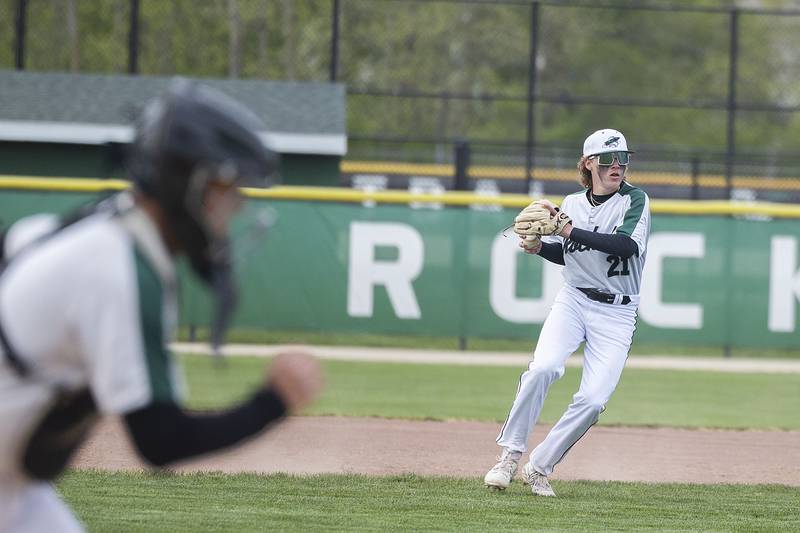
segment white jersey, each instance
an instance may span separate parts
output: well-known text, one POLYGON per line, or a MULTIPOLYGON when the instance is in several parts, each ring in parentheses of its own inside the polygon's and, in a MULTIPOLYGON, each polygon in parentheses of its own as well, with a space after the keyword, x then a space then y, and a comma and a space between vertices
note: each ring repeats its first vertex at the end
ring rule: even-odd
MULTIPOLYGON (((561 237, 545 237, 545 241, 562 243, 563 247, 565 285, 560 290, 542 327, 531 363, 520 379, 514 404, 496 442, 518 457, 527 450, 529 436, 538 420, 546 395, 552 383, 564 375, 566 360, 584 343, 584 367, 579 389, 566 411, 531 454, 527 468, 548 476, 574 445, 597 421, 618 383, 626 361, 635 329, 639 290, 650 227, 649 199, 643 191, 624 182, 619 191, 597 207, 590 204, 586 191, 567 196, 560 208, 570 216, 575 228, 607 234, 617 233, 631 236, 638 248, 637 253, 627 259, 594 250, 561 237), (594 300, 577 288, 588 288, 631 297, 607 302, 594 300)), ((485 479, 487 485, 500 486, 491 470, 485 479)))
POLYGON ((638 253, 627 259, 601 252, 561 237, 545 238, 546 241, 559 242, 563 245, 565 266, 563 273, 566 283, 577 288, 593 288, 616 294, 633 296, 639 294, 650 229, 650 218, 649 199, 644 191, 623 181, 620 191, 598 206, 593 206, 589 201, 585 190, 565 197, 560 209, 569 215, 575 228, 609 234, 617 233, 630 236, 637 244, 638 253))
MULTIPOLYGON (((20 377, 0 356, 0 480, 20 475, 19 458, 25 441, 48 407, 56 386, 72 390, 89 387, 99 411, 105 414, 124 414, 157 401, 177 401, 182 395, 183 383, 167 347, 176 330, 177 320, 176 278, 173 261, 151 219, 136 207, 117 215, 102 213, 94 214, 19 252, 0 277, 0 320, 10 344, 31 371, 31 377, 20 377)), ((39 219, 23 220, 12 226, 6 248, 19 248, 13 244, 19 235, 38 233, 28 229, 36 225, 44 230, 52 226, 39 219)))

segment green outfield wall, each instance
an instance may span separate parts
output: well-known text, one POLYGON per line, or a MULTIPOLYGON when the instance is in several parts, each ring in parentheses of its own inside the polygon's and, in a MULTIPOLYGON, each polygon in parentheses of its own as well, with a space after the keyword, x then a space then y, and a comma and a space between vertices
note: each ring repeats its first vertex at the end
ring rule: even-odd
MULTIPOLYGON (((513 236, 504 237, 501 230, 511 221, 519 207, 451 205, 436 206, 339 201, 291 200, 292 193, 256 193, 234 225, 242 300, 233 325, 246 328, 299 329, 419 335, 509 338, 529 338, 538 331, 561 284, 560 267, 521 253, 513 236)), ((654 216, 636 335, 638 341, 710 345, 800 347, 797 310, 800 293, 800 221, 783 205, 776 216, 763 215, 771 209, 763 204, 748 211, 744 206, 731 204, 730 215, 717 203, 714 215, 690 214, 690 203, 669 210, 653 201, 654 216)), ((90 191, 79 192, 0 189, 0 210, 4 224, 36 211, 64 212, 96 195, 90 191)), ((207 325, 210 309, 205 292, 187 277, 183 283, 182 324, 207 325)))

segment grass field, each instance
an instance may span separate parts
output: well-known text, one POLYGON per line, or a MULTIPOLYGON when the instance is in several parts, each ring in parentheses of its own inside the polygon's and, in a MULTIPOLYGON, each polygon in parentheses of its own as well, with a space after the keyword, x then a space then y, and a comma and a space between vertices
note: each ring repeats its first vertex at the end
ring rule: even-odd
MULTIPOLYGON (((235 329, 230 332, 228 341, 234 343, 328 345, 335 346, 356 346, 417 349, 457 350, 461 348, 461 341, 458 337, 399 336, 341 332, 300 331, 284 330, 261 330, 235 329)), ((723 346, 703 345, 685 345, 646 343, 641 343, 634 339, 631 355, 658 355, 720 357, 725 356, 755 358, 779 358, 800 359, 800 350, 794 349, 732 347, 726 352, 723 346)), ((464 339, 466 351, 500 351, 531 352, 536 339, 532 335, 531 339, 492 339, 472 338, 464 339)), ((183 341, 191 340, 208 341, 208 335, 206 329, 198 328, 192 340, 188 329, 183 328, 178 338, 183 341)))
POLYGON ((85 471, 68 473, 59 483, 59 489, 90 531, 165 531, 176 532, 217 531, 483 531, 799 531, 800 519, 797 509, 800 490, 778 486, 695 485, 582 482, 553 482, 558 499, 534 498, 522 484, 515 483, 504 493, 490 493, 474 480, 418 477, 413 475, 380 478, 349 475, 293 477, 285 475, 187 475, 102 473, 85 471))
MULTIPOLYGON (((489 493, 478 479, 429 478, 412 475, 381 477, 345 475, 290 476, 286 475, 125 473, 70 471, 56 486, 90 531, 464 531, 800 531, 800 488, 769 485, 699 485, 572 481, 553 481, 558 499, 535 498, 518 481, 505 493, 489 493)), ((520 368, 324 361, 327 386, 322 398, 306 413, 427 419, 462 419, 502 422, 514 395, 520 368)), ((600 424, 730 428, 800 429, 800 374, 746 374, 628 369, 600 424)), ((189 406, 201 409, 217 408, 236 402, 260 382, 266 360, 259 358, 229 358, 223 366, 206 356, 183 355, 182 359, 190 387, 189 406)), ((541 421, 553 422, 568 403, 580 380, 580 369, 567 369, 567 375, 553 386, 541 421)))
MULTIPOLYGON (((513 399, 521 369, 506 367, 491 367, 324 361, 327 386, 321 400, 306 412, 319 415, 370 416, 442 420, 459 419, 503 422, 513 399)), ((737 374, 708 372, 626 369, 618 388, 600 419, 600 424, 727 428, 800 429, 800 374, 737 374)), ((265 360, 257 358, 229 358, 221 368, 208 356, 183 356, 191 394, 190 406, 207 409, 229 404, 245 395, 261 380, 265 360)), ((553 386, 542 413, 541 422, 554 422, 567 406, 579 383, 580 369, 568 368, 565 376, 553 386)))

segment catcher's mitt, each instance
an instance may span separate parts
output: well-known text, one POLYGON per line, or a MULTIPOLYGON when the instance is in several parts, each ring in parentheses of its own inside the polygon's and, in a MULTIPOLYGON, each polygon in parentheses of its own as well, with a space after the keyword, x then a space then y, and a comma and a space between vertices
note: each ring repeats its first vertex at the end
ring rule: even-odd
POLYGON ((521 211, 514 221, 514 232, 521 236, 545 236, 558 235, 571 220, 567 214, 560 211, 552 204, 546 200, 538 200, 533 202, 521 211))

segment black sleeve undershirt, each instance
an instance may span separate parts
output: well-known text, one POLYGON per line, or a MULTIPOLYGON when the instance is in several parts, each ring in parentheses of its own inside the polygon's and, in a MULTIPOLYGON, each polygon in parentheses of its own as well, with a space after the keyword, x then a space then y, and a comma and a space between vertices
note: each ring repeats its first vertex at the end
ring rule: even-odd
POLYGON ((259 432, 268 424, 284 416, 286 412, 286 406, 282 400, 274 391, 267 389, 258 392, 248 401, 232 409, 216 413, 189 413, 173 403, 155 403, 125 415, 125 422, 136 446, 141 455, 152 464, 160 466, 168 463, 225 448, 259 432))
POLYGON ((538 254, 545 259, 553 263, 561 265, 565 265, 563 253, 563 248, 561 243, 549 243, 543 242, 542 247, 538 254))
POLYGON ((613 255, 619 256, 623 258, 629 258, 638 253, 638 245, 630 236, 618 233, 612 234, 607 234, 594 232, 573 227, 569 239, 580 244, 588 246, 593 249, 613 255))

